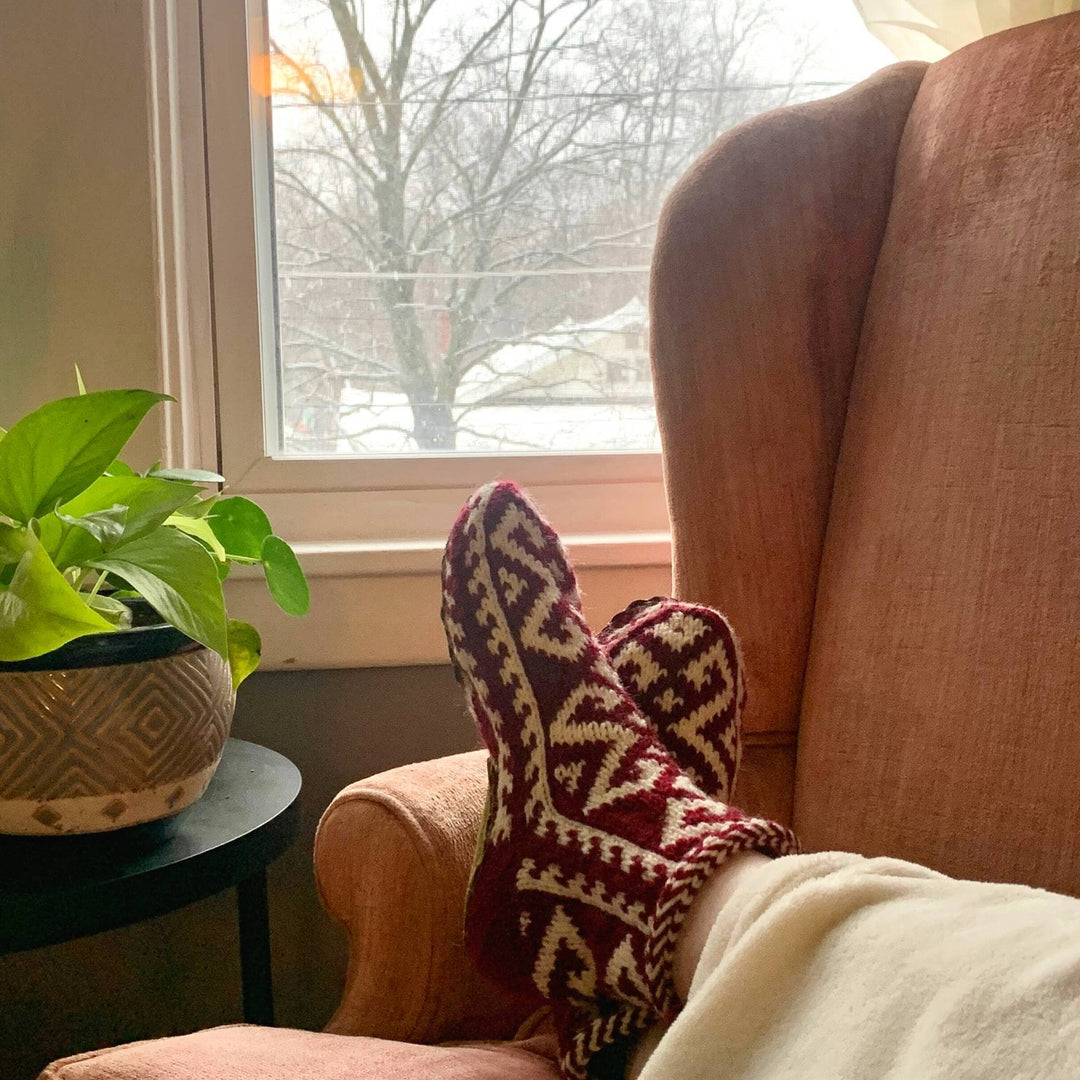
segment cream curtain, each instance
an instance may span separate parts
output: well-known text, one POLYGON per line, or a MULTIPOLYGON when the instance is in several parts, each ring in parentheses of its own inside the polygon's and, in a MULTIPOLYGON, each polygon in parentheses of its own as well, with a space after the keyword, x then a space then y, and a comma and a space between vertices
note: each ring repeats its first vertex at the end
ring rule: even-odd
POLYGON ((937 60, 958 48, 982 37, 1011 27, 1049 17, 1080 10, 1080 0, 853 0, 868 27, 898 58, 905 59, 937 60))

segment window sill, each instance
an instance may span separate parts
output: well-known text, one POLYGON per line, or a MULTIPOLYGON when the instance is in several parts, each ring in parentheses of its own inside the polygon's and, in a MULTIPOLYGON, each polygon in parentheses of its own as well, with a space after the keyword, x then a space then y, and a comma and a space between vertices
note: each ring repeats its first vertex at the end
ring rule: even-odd
MULTIPOLYGON (((263 669, 276 670, 421 665, 447 663, 446 645, 439 616, 442 539, 414 539, 390 542, 299 542, 294 547, 309 579, 312 596, 311 614, 297 621, 276 609, 256 568, 236 568, 225 586, 231 615, 256 624, 263 638, 263 669)), ((579 576, 587 619, 597 628, 634 598, 670 593, 670 540, 665 532, 625 532, 570 535, 563 538, 579 576)))

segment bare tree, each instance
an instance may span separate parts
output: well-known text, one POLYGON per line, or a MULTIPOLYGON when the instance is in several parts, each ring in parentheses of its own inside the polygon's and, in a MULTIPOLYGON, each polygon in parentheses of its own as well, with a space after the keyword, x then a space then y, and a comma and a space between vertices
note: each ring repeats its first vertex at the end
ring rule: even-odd
MULTIPOLYGON (((292 137, 278 139, 275 156, 283 354, 290 387, 315 406, 307 425, 309 450, 334 450, 339 434, 340 403, 345 385, 406 394, 413 417, 408 435, 421 450, 451 450, 477 401, 459 401, 463 380, 489 368, 492 378, 485 401, 530 395, 527 372, 498 386, 499 372, 490 365, 510 345, 543 339, 558 352, 588 352, 587 333, 566 329, 562 345, 553 327, 580 328, 641 296, 648 256, 657 209, 669 185, 719 130, 771 102, 768 89, 754 88, 747 52, 767 28, 770 0, 496 0, 486 8, 442 0, 309 0, 330 14, 348 81, 317 54, 307 56, 282 39, 271 42, 276 62, 292 88, 291 104, 304 111, 292 137)), ((619 363, 606 356, 600 364, 576 367, 565 381, 597 380, 597 397, 619 363)), ((559 375, 548 374, 531 389, 555 394, 559 375)))

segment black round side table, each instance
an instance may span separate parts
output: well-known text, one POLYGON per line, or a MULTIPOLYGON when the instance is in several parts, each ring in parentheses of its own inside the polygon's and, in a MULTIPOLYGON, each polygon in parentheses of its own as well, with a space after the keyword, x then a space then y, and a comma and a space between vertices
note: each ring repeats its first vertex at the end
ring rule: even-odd
POLYGON ((273 1008, 266 881, 266 867, 286 850, 298 834, 301 778, 295 765, 278 753, 247 741, 228 739, 218 769, 201 799, 173 818, 101 834, 48 837, 0 837, 0 955, 43 946, 118 927, 171 911, 235 885, 237 889, 244 1020, 250 1023, 273 1025, 273 1008))

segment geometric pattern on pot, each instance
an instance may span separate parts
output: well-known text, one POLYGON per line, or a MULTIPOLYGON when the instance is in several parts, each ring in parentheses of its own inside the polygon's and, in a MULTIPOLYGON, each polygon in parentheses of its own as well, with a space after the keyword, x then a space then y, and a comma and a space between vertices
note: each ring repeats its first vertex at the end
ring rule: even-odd
POLYGON ((137 791, 196 774, 217 762, 231 725, 234 698, 228 668, 215 652, 203 648, 155 660, 104 667, 35 672, 0 672, 0 798, 46 800, 137 791))

